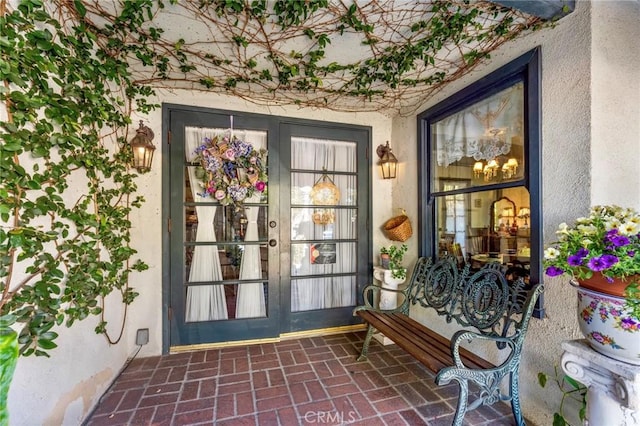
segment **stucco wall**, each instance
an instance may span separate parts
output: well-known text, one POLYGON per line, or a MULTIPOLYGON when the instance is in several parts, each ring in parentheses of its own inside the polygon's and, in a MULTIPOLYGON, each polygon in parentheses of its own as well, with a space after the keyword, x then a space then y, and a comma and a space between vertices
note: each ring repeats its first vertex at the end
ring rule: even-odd
MULTIPOLYGON (((545 244, 554 241, 556 228, 559 223, 584 215, 592 204, 615 203, 638 208, 639 176, 637 172, 640 144, 640 50, 639 40, 640 3, 634 1, 578 2, 574 13, 562 19, 554 29, 543 30, 503 46, 493 54, 490 63, 451 85, 421 107, 419 111, 424 110, 536 46, 542 46, 542 177, 543 233, 545 244)), ((546 319, 531 322, 522 361, 520 394, 525 416, 536 425, 551 425, 553 413, 558 409, 561 395, 554 386, 540 387, 537 381, 538 372, 553 373, 553 367, 560 362, 562 340, 580 338, 575 310, 576 294, 564 278, 544 279, 546 319)), ((399 157, 413 159, 393 187, 393 205, 407 207, 411 215, 417 215, 417 140, 415 115, 394 120, 393 140, 408 142, 396 150, 399 157)), ((412 316, 450 336, 456 327, 448 327, 430 311, 419 308, 412 311, 412 316)), ((409 254, 415 258, 418 243, 413 238, 409 254)), ((486 355, 497 361, 498 357, 487 349, 486 355)), ((567 407, 565 412, 575 414, 575 407, 567 407)), ((578 424, 575 415, 569 414, 573 424, 578 424)))
POLYGON ((592 79, 591 129, 592 187, 591 191, 592 199, 595 204, 609 204, 613 203, 624 206, 640 207, 640 173, 637 172, 640 154, 640 1, 623 1, 609 2, 595 1, 592 8, 592 61, 591 65, 592 79))

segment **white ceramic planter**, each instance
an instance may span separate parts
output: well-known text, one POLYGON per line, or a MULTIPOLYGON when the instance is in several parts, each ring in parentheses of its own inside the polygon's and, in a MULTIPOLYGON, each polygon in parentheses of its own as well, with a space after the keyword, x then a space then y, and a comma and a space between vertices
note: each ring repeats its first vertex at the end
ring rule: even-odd
POLYGON ((374 277, 381 282, 383 290, 380 292, 379 309, 395 309, 397 306, 397 293, 389 291, 384 291, 385 288, 392 290, 397 290, 399 285, 403 283, 406 278, 398 279, 393 277, 393 271, 391 270, 379 268, 374 268, 374 277))
POLYGON ((640 365, 640 319, 631 316, 624 310, 624 298, 604 294, 578 287, 578 321, 582 332, 593 349, 605 355, 617 360, 635 365, 640 365))

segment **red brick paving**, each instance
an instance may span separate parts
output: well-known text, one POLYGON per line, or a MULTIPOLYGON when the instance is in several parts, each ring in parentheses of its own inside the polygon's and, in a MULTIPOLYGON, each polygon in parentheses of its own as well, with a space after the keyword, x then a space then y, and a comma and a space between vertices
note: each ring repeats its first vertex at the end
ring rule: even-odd
MULTIPOLYGON (((193 425, 265 426, 316 425, 450 425, 457 401, 457 388, 454 384, 443 387, 435 385, 432 374, 396 346, 384 347, 373 341, 368 362, 355 362, 364 333, 347 333, 338 335, 291 340, 277 343, 209 350, 133 360, 105 395, 86 422, 86 426, 147 425, 170 426, 193 425)), ((468 413, 465 418, 465 426, 512 425, 513 421, 508 405, 482 407, 468 413)))

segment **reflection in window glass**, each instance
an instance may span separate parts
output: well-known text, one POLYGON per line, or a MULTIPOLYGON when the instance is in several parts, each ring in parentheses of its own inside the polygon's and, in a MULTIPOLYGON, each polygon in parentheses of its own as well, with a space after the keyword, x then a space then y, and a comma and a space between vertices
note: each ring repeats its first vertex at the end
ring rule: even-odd
MULTIPOLYGON (((437 240, 438 255, 452 254, 458 257, 460 262, 466 261, 473 267, 480 267, 489 262, 497 262, 507 265, 519 265, 527 269, 530 264, 531 233, 528 220, 530 216, 530 199, 528 191, 523 186, 505 189, 446 195, 436 197, 437 240)), ((461 184, 452 184, 444 188, 454 189, 461 184)))

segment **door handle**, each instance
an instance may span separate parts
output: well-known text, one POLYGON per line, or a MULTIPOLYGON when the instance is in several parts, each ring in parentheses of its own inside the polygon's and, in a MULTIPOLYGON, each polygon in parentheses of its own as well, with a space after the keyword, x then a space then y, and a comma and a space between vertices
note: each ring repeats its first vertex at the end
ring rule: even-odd
POLYGON ((270 242, 268 243, 270 247, 275 247, 277 245, 277 241, 276 239, 272 239, 268 241, 270 242))

